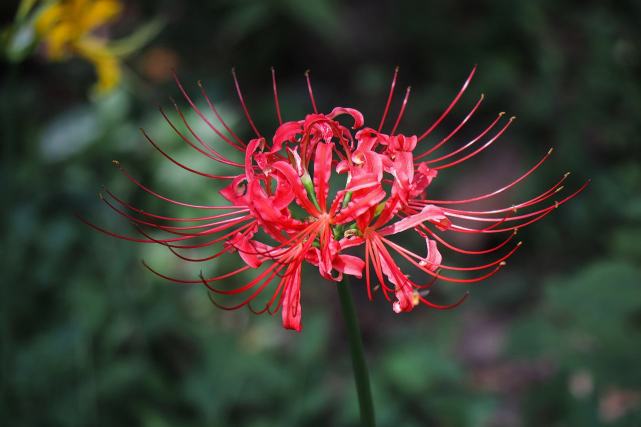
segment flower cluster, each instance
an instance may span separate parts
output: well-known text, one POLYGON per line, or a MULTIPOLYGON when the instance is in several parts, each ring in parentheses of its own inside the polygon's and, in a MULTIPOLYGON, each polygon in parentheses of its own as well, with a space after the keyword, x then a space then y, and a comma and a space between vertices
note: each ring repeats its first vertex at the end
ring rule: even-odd
POLYGON ((205 285, 211 292, 213 303, 227 310, 247 306, 256 313, 281 311, 283 327, 301 331, 301 274, 304 263, 316 267, 323 278, 336 282, 349 275, 364 279, 368 298, 380 291, 396 313, 407 312, 420 304, 439 309, 451 308, 461 303, 467 295, 450 305, 439 305, 427 299, 428 290, 438 279, 459 283, 478 282, 495 274, 521 244, 511 242, 518 229, 541 219, 582 190, 585 186, 558 201, 549 202, 563 187, 567 174, 551 187, 532 199, 507 207, 488 210, 465 210, 461 206, 493 197, 513 187, 532 173, 550 156, 551 150, 531 168, 513 181, 493 192, 462 200, 435 200, 429 196, 429 186, 442 172, 475 156, 490 146, 505 132, 512 122, 501 113, 475 137, 444 155, 433 154, 455 136, 480 106, 483 95, 458 125, 441 139, 428 147, 425 141, 450 112, 466 90, 475 70, 469 76, 451 103, 432 125, 420 135, 397 134, 410 94, 408 87, 391 130, 383 133, 393 98, 398 69, 395 73, 382 117, 376 127, 366 127, 363 115, 356 109, 337 107, 326 113, 318 112, 308 72, 305 77, 313 112, 295 121, 283 121, 280 110, 276 79, 272 68, 274 100, 279 125, 273 133, 263 136, 252 119, 233 71, 234 81, 242 110, 256 137, 246 142, 227 125, 199 83, 211 116, 202 111, 176 78, 177 84, 192 109, 218 138, 238 152, 237 160, 225 156, 193 128, 177 106, 177 112, 184 125, 183 131, 163 112, 165 117, 180 139, 204 156, 237 173, 223 176, 196 170, 173 159, 144 132, 146 139, 166 157, 186 170, 212 179, 227 181, 220 193, 228 203, 223 206, 195 205, 166 198, 140 183, 116 162, 121 171, 143 190, 169 203, 212 213, 188 218, 167 217, 135 208, 108 191, 103 200, 117 212, 135 224, 142 235, 138 237, 120 235, 98 228, 111 235, 132 241, 163 244, 183 260, 194 262, 210 261, 227 254, 237 254, 245 264, 240 268, 217 276, 186 279, 169 277, 152 269, 158 275, 178 283, 205 285), (499 244, 484 250, 469 250, 456 246, 441 235, 443 231, 479 234, 507 233, 499 244), (497 253, 491 262, 473 266, 455 266, 443 263, 442 248, 472 256, 497 253), (395 234, 412 233, 424 242, 426 250, 418 254, 394 241, 395 234), (244 285, 231 289, 214 284, 251 269, 257 269, 256 277, 244 285), (189 257, 186 251, 196 248, 215 248, 206 258, 189 257), (425 278, 422 283, 401 269, 401 262, 416 272, 424 273, 425 278), (234 296, 241 299, 232 305, 222 305, 218 296, 234 296), (172 235, 155 238, 148 229, 172 235), (261 306, 257 308, 255 300, 262 293, 261 306))

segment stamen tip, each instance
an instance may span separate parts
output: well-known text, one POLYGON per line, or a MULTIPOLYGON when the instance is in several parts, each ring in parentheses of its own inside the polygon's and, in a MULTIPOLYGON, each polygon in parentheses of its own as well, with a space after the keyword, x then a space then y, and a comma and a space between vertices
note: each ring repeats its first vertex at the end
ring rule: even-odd
POLYGON ((549 155, 554 151, 554 147, 551 147, 548 152, 547 154, 549 155))
POLYGON ((566 178, 572 173, 569 171, 564 174, 564 178, 566 178))
POLYGON ((117 167, 120 168, 121 165, 119 161, 117 160, 112 160, 112 164, 117 167))
POLYGON ((509 118, 510 122, 516 119, 518 117, 515 116, 513 116, 509 118))
POLYGON ((499 267, 504 267, 507 263, 505 261, 501 261, 499 264, 499 267))
POLYGON ((501 117, 507 113, 504 111, 502 111, 499 113, 499 117, 501 117))
POLYGON ((481 93, 480 99, 483 100, 485 98, 485 94, 483 93, 481 93))
POLYGON ((395 67, 395 73, 398 73, 400 69, 400 67, 401 66, 397 65, 395 67))
POLYGON ((308 69, 304 72, 305 77, 309 77, 311 73, 311 71, 312 70, 308 69))
POLYGON ((555 201, 554 204, 555 209, 559 207, 559 202, 557 201, 555 201))
POLYGON ((564 186, 560 186, 556 191, 555 189, 555 193, 557 193, 563 190, 564 188, 564 186))
POLYGON ((517 244, 517 247, 520 247, 523 243, 523 241, 519 241, 517 244))

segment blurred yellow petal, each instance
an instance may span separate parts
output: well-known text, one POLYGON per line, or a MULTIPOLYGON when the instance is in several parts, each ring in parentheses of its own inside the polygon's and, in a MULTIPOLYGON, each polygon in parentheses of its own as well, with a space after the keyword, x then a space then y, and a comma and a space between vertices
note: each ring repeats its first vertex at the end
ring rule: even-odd
POLYGON ((61 24, 52 29, 45 38, 46 46, 46 52, 48 57, 53 60, 60 60, 69 52, 70 46, 76 37, 75 36, 74 28, 67 24, 61 24))
POLYGON ((84 13, 82 13, 80 25, 85 33, 98 27, 113 21, 119 16, 122 11, 122 6, 120 2, 115 0, 97 0, 86 6, 84 13))
POLYGON ((55 25, 60 21, 64 10, 63 6, 55 3, 50 6, 42 11, 39 15, 35 22, 35 28, 37 33, 41 36, 45 36, 52 28, 55 25))
POLYGON ((98 39, 89 37, 84 39, 76 46, 78 55, 85 58, 94 65, 97 75, 98 81, 95 86, 96 90, 99 94, 103 94, 112 90, 119 84, 121 77, 121 72, 119 60, 106 46, 104 42, 98 39))

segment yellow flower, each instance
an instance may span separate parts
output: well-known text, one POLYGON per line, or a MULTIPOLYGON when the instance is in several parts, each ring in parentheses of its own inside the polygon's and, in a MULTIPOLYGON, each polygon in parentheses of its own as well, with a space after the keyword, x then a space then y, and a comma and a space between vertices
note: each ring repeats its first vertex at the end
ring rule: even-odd
POLYGON ((107 39, 99 37, 93 33, 98 28, 117 19, 123 9, 120 0, 59 0, 48 4, 38 17, 35 23, 37 33, 43 40, 46 46, 46 53, 49 59, 59 61, 74 55, 82 57, 93 64, 96 70, 98 81, 96 88, 99 93, 105 93, 112 89, 119 83, 121 75, 119 57, 108 48, 107 39))

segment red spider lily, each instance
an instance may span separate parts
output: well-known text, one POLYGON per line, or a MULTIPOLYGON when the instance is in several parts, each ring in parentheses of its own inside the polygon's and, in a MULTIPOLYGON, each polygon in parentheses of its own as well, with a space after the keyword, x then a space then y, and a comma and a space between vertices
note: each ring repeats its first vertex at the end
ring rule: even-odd
POLYGON ((462 209, 467 204, 492 198, 512 188, 539 168, 551 154, 551 150, 527 172, 497 191, 462 200, 435 200, 427 196, 427 189, 439 173, 460 164, 485 150, 504 134, 514 118, 504 120, 502 112, 478 135, 444 155, 434 156, 435 152, 453 139, 482 104, 483 95, 460 123, 443 138, 430 146, 424 141, 447 117, 466 90, 474 74, 474 69, 452 101, 432 125, 419 136, 396 134, 408 102, 410 89, 406 90, 399 112, 389 133, 383 132, 394 95, 398 70, 394 74, 384 111, 376 129, 364 126, 364 116, 355 109, 338 107, 327 114, 319 113, 313 92, 309 72, 305 74, 313 112, 295 121, 283 122, 275 75, 272 68, 274 102, 279 125, 270 137, 263 136, 252 119, 234 71, 233 78, 241 108, 256 137, 248 141, 241 139, 225 122, 199 82, 199 88, 210 112, 202 111, 176 77, 176 82, 190 107, 220 141, 243 154, 235 159, 229 158, 191 127, 178 106, 174 103, 183 131, 161 110, 162 114, 181 140, 202 155, 237 173, 228 175, 217 175, 194 169, 173 159, 143 131, 146 140, 166 158, 186 170, 214 180, 228 182, 220 193, 229 203, 221 206, 190 204, 165 197, 140 183, 115 161, 122 173, 145 192, 168 203, 211 214, 186 218, 170 217, 144 211, 129 204, 107 190, 102 198, 108 206, 134 224, 141 236, 119 235, 91 224, 95 228, 112 236, 131 241, 164 245, 180 259, 190 262, 205 262, 236 253, 246 265, 218 276, 187 279, 169 277, 147 266, 155 274, 180 284, 203 284, 210 290, 214 304, 225 309, 237 309, 245 306, 257 313, 282 311, 283 327, 301 331, 301 272, 304 263, 317 267, 322 278, 337 282, 346 274, 361 278, 364 270, 368 298, 379 289, 397 313, 409 311, 420 303, 439 309, 454 308, 466 298, 467 293, 457 302, 447 305, 436 304, 426 298, 428 290, 438 279, 456 283, 474 283, 494 275, 521 244, 510 244, 517 230, 541 219, 582 191, 588 183, 559 201, 549 202, 562 188, 568 173, 553 186, 534 198, 511 206, 485 211, 462 209), (508 233, 499 245, 483 250, 469 250, 455 246, 440 235, 442 231, 479 234, 508 233), (474 266, 454 266, 443 263, 439 246, 470 256, 498 253, 493 261, 474 266), (427 251, 424 257, 392 240, 395 234, 413 233, 426 243, 427 251), (230 290, 213 284, 251 269, 259 270, 254 280, 230 290), (399 261, 406 262, 429 279, 424 283, 418 283, 402 270, 399 261), (344 185, 330 197, 330 183, 333 174, 344 185), (266 294, 264 306, 257 311, 251 304, 260 294, 266 294), (233 305, 222 305, 216 296, 240 298, 233 305), (194 249, 211 251, 208 256, 196 258, 188 254, 194 249), (345 252, 361 246, 364 258, 345 252), (351 129, 337 121, 342 116, 348 116, 351 129), (473 277, 458 277, 457 272, 474 273, 473 277))

